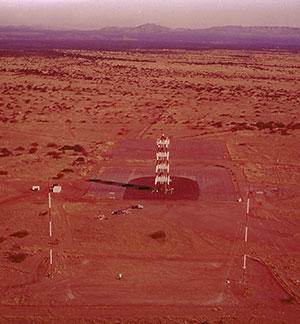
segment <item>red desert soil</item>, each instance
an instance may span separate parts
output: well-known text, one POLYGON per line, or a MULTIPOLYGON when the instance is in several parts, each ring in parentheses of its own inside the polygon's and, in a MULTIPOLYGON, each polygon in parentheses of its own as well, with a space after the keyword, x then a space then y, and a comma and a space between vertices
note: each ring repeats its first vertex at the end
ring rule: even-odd
POLYGON ((2 52, 0 58, 0 159, 0 323, 298 323, 300 316, 300 189, 300 157, 299 148, 300 126, 300 53, 272 51, 232 51, 228 50, 95 52, 94 51, 57 51, 57 55, 26 54, 2 52), (125 187, 88 182, 92 178, 125 183, 151 179, 154 175, 155 141, 163 133, 170 137, 171 176, 184 178, 197 189, 196 199, 162 200, 143 199, 131 191, 124 196, 125 187), (51 216, 48 210, 48 187, 54 184, 61 185, 62 191, 51 195, 51 216), (40 186, 41 191, 30 191, 33 185, 40 186), (142 203, 143 209, 129 208, 142 203), (53 235, 49 237, 49 218, 53 235), (50 249, 54 266, 50 267, 50 249), (112 214, 116 209, 124 212, 112 214))

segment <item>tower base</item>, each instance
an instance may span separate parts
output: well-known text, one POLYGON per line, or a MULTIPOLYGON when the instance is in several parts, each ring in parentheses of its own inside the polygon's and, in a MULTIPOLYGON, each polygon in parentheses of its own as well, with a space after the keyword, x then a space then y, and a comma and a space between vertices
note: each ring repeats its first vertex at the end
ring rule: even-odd
POLYGON ((167 194, 172 194, 174 189, 175 188, 170 187, 159 186, 155 187, 152 191, 152 193, 167 194))
MULTIPOLYGON (((140 199, 153 200, 197 200, 199 197, 199 186, 197 182, 193 180, 187 178, 181 177, 172 177, 172 194, 158 191, 155 191, 155 188, 151 189, 136 189, 132 187, 127 187, 123 196, 123 199, 142 200, 140 199)), ((142 188, 148 188, 153 186, 154 177, 148 176, 150 177, 145 177, 133 179, 129 181, 129 184, 133 184, 141 187, 142 188)))

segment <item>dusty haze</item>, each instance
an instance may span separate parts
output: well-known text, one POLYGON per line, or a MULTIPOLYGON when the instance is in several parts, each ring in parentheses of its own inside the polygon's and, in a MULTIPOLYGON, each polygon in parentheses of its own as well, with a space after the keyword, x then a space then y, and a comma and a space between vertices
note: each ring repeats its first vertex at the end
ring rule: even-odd
POLYGON ((173 28, 181 27, 186 28, 202 28, 214 26, 235 25, 251 26, 251 25, 300 27, 299 19, 300 13, 300 2, 296 0, 245 0, 241 1, 231 0, 200 0, 168 0, 164 1, 148 0, 67 0, 61 1, 55 0, 0 0, 0 25, 14 25, 35 26, 54 28, 68 28, 85 29, 100 28, 106 26, 132 26, 150 22, 173 28))

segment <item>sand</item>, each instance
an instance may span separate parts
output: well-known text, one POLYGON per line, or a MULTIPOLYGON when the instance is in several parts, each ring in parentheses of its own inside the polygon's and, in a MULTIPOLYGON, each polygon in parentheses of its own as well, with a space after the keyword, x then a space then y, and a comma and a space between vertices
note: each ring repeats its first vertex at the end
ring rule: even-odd
POLYGON ((299 53, 272 51, 205 50, 201 51, 167 50, 98 51, 58 50, 54 54, 1 52, 0 79, 0 206, 1 210, 0 223, 0 323, 293 323, 298 322, 300 294, 299 207, 300 156, 299 152, 300 120, 300 58, 299 53), (170 177, 181 177, 200 188, 196 200, 153 200, 134 195, 124 199, 125 187, 93 184, 88 179, 101 179, 125 183, 139 179, 153 179, 155 168, 155 141, 163 133, 170 137, 170 177), (49 215, 48 202, 49 187, 54 184, 62 185, 61 193, 51 193, 51 210, 49 215), (31 191, 32 185, 40 185, 41 191, 31 191), (52 223, 52 237, 49 236, 49 219, 52 223), (129 208, 142 203, 143 209, 129 208), (123 210, 121 214, 111 214, 117 210, 123 210), (53 263, 50 267, 50 249, 53 263))

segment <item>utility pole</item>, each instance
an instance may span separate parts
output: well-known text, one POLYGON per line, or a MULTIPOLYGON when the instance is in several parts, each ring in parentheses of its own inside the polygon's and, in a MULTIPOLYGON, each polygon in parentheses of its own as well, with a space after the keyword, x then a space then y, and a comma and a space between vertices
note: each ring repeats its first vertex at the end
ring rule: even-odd
POLYGON ((51 209, 52 205, 51 196, 52 191, 53 193, 57 193, 61 192, 61 186, 57 185, 50 186, 48 185, 49 190, 48 193, 48 204, 49 224, 49 237, 50 241, 49 260, 49 271, 48 275, 49 277, 53 277, 53 249, 52 247, 53 245, 52 224, 53 226, 51 209))
MULTIPOLYGON (((245 250, 246 250, 246 246, 248 239, 248 232, 249 218, 250 204, 249 191, 248 189, 246 204, 246 217, 245 232, 244 241, 245 246, 245 250)), ((243 261, 243 284, 245 280, 246 265, 247 259, 247 254, 245 253, 246 251, 244 252, 243 261)))

